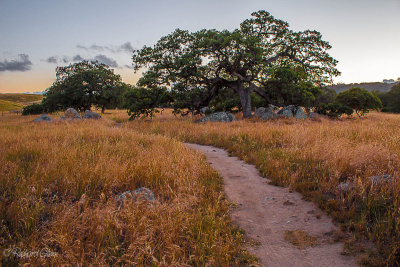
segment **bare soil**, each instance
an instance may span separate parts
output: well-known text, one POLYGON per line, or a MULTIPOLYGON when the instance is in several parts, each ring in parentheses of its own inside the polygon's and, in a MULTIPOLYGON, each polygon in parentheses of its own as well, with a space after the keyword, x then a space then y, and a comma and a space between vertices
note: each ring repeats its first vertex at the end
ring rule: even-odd
POLYGON ((228 201, 234 203, 236 207, 231 212, 232 222, 243 229, 253 245, 248 245, 247 249, 259 257, 261 266, 297 267, 308 266, 328 267, 341 266, 358 266, 355 257, 341 255, 343 248, 343 243, 334 241, 336 233, 341 231, 333 224, 331 219, 313 203, 303 200, 301 194, 289 191, 289 189, 270 185, 268 179, 261 177, 257 169, 252 165, 247 164, 235 157, 230 157, 226 151, 213 147, 194 144, 186 144, 191 148, 203 153, 213 168, 223 177, 225 194, 228 201))

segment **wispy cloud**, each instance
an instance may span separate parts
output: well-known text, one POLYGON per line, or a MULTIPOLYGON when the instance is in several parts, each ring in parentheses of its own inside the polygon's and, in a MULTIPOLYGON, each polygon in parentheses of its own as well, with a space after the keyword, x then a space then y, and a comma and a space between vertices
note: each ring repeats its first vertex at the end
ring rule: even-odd
POLYGON ((100 63, 106 64, 107 65, 111 67, 118 68, 119 66, 117 62, 113 59, 102 54, 99 54, 94 57, 94 60, 96 60, 100 63))
POLYGON ((48 57, 46 60, 45 58, 45 62, 50 63, 57 64, 58 62, 58 58, 55 56, 52 56, 48 57))
MULTIPOLYGON (((78 54, 72 57, 64 56, 51 56, 44 60, 41 60, 48 63, 53 64, 65 64, 82 61, 84 60, 91 61, 97 61, 104 64, 108 65, 109 67, 116 68, 121 68, 117 61, 114 59, 106 55, 102 54, 97 54, 96 56, 88 58, 82 56, 78 54)), ((132 68, 131 66, 127 65, 123 65, 123 67, 128 68, 132 68)))
POLYGON ((89 46, 79 45, 78 43, 77 48, 85 50, 88 50, 100 52, 108 51, 114 53, 132 53, 132 52, 134 49, 131 43, 129 42, 127 42, 117 46, 113 45, 101 45, 93 44, 89 46))
POLYGON ((19 54, 18 57, 18 59, 10 60, 9 62, 6 58, 4 61, 0 61, 0 72, 7 71, 20 71, 22 72, 31 70, 31 67, 33 64, 30 60, 28 55, 26 54, 19 54))

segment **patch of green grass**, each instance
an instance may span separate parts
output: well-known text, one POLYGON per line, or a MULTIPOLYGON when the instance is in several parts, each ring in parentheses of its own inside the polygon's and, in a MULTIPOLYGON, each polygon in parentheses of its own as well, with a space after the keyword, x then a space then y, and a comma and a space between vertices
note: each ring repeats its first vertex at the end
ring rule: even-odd
POLYGON ((24 106, 22 105, 17 103, 4 100, 1 100, 0 98, 0 112, 7 112, 11 110, 18 110, 22 108, 24 106))
POLYGON ((0 94, 0 100, 6 100, 4 101, 14 102, 19 104, 23 104, 25 105, 29 104, 33 102, 41 101, 43 97, 42 95, 31 94, 13 93, 7 93, 3 94, 0 94))

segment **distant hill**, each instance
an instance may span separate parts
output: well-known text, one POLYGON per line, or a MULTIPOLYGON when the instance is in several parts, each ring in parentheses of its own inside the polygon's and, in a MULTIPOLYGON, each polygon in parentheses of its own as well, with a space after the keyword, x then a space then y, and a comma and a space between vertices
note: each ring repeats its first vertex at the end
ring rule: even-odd
POLYGON ((17 110, 22 108, 27 105, 29 105, 33 103, 37 103, 41 101, 43 97, 42 95, 33 94, 15 93, 0 93, 0 112, 3 112, 13 110, 17 110))
POLYGON ((1 100, 0 98, 0 112, 6 112, 12 110, 18 110, 24 107, 23 106, 23 105, 15 103, 16 102, 5 101, 7 100, 1 100))
POLYGON ((371 83, 362 83, 342 84, 338 84, 331 86, 327 87, 334 90, 338 93, 340 92, 345 91, 353 87, 358 87, 363 88, 371 92, 374 91, 387 92, 395 85, 400 82, 392 83, 375 82, 371 83))

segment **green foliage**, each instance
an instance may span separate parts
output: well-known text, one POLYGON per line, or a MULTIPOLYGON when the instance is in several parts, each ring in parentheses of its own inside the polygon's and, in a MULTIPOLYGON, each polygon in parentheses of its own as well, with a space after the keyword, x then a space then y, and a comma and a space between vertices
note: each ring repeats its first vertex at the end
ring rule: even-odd
POLYGON ((311 81, 307 80, 307 76, 302 67, 283 66, 285 67, 279 67, 272 69, 271 78, 265 83, 264 90, 269 93, 269 97, 277 106, 285 106, 290 105, 303 106, 307 108, 314 106, 316 99, 323 92, 320 88, 314 85, 311 81))
POLYGON ((57 79, 46 92, 42 103, 48 111, 53 111, 60 110, 72 107, 81 111, 91 108, 92 104, 102 108, 102 112, 107 107, 111 107, 115 108, 119 105, 123 93, 126 88, 123 84, 119 75, 114 74, 114 71, 104 64, 101 64, 96 61, 93 62, 84 61, 64 67, 57 67, 56 72, 57 79))
POLYGON ((136 71, 142 68, 146 68, 143 77, 139 80, 138 85, 150 88, 161 86, 171 87, 171 92, 174 99, 173 106, 176 111, 187 109, 191 112, 197 112, 201 107, 209 106, 210 102, 228 89, 238 96, 244 117, 251 117, 251 96, 254 91, 267 102, 273 104, 280 101, 288 104, 293 102, 309 104, 315 97, 316 85, 331 81, 331 77, 340 74, 335 67, 337 63, 327 52, 331 47, 328 42, 322 40, 320 32, 307 30, 298 32, 290 30, 288 23, 274 18, 268 12, 261 10, 252 14, 252 18, 244 21, 238 29, 221 31, 204 29, 193 33, 178 29, 172 33, 163 37, 152 47, 146 46, 139 50, 134 51, 133 64, 136 71), (273 87, 274 83, 278 83, 284 90, 281 94, 273 87), (286 68, 288 66, 294 70, 294 74, 286 68))
POLYGON ((369 112, 369 110, 373 109, 377 110, 381 108, 382 104, 379 98, 371 93, 365 89, 357 87, 354 87, 346 91, 339 93, 336 97, 334 101, 345 106, 347 106, 355 110, 356 114, 360 117, 364 115, 369 112))
POLYGON ((390 91, 386 93, 377 92, 376 95, 378 96, 382 103, 383 108, 382 109, 383 112, 400 113, 400 83, 399 83, 392 87, 390 91))
POLYGON ((352 108, 337 102, 333 102, 331 103, 322 103, 317 106, 315 111, 320 114, 325 115, 326 115, 331 118, 338 118, 345 114, 349 116, 351 116, 353 112, 352 108))
POLYGON ((240 105, 240 99, 238 95, 232 89, 228 88, 225 88, 220 90, 218 94, 211 100, 209 106, 213 111, 218 112, 222 111, 226 112, 230 112, 241 111, 242 109, 240 105))
POLYGON ((22 115, 31 115, 40 114, 44 113, 45 110, 43 104, 34 104, 23 107, 22 115))
POLYGON ((157 87, 148 89, 141 87, 135 87, 127 91, 124 96, 125 102, 125 106, 127 109, 128 115, 130 115, 130 120, 135 119, 140 117, 143 118, 147 117, 154 118, 155 114, 161 112, 156 108, 163 108, 169 103, 170 95, 166 88, 162 87, 157 87))
POLYGON ((321 93, 316 99, 316 101, 315 105, 324 104, 328 104, 334 102, 335 99, 337 94, 335 90, 326 88, 321 89, 322 92, 321 93))

